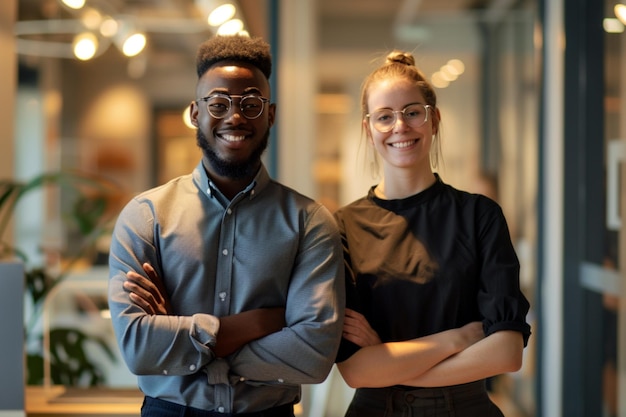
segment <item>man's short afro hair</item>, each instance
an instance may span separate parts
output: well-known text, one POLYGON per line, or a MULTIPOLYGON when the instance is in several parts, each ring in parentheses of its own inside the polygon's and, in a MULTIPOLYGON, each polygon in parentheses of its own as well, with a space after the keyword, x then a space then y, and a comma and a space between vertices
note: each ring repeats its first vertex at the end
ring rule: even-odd
POLYGON ((271 74, 272 66, 270 48, 269 44, 259 37, 252 38, 247 36, 238 35, 226 36, 217 35, 202 43, 198 49, 196 61, 197 73, 199 78, 212 66, 216 63, 222 61, 234 61, 247 63, 257 67, 268 80, 271 74))

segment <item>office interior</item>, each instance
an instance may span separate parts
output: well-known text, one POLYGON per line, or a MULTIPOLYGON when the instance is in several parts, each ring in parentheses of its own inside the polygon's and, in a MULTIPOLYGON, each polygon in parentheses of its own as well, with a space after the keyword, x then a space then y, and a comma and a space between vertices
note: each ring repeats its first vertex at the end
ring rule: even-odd
MULTIPOLYGON (((528 319, 534 329, 520 371, 494 378, 491 393, 507 417, 552 416, 626 416, 626 191, 626 2, 622 0, 232 0, 245 31, 270 41, 275 62, 272 86, 278 116, 264 160, 274 178, 324 203, 331 211, 365 194, 378 181, 361 136, 359 93, 362 80, 392 47, 411 51, 436 88, 443 120, 443 166, 438 170, 444 181, 458 188, 490 195, 502 205, 521 264, 521 287, 532 304, 528 319)), ((100 176, 115 184, 114 207, 141 191, 190 171, 200 158, 193 130, 185 124, 186 107, 195 97, 195 52, 199 43, 220 29, 205 22, 208 12, 225 0, 89 0, 76 10, 58 0, 4 0, 0 6, 0 94, 4 100, 0 114, 0 179, 25 181, 47 171, 74 170, 100 176), (85 10, 94 10, 118 20, 120 34, 106 36, 88 27, 85 10), (144 32, 146 45, 135 57, 123 55, 120 30, 144 32), (97 35, 92 57, 75 57, 72 44, 84 31, 97 35)), ((72 265, 65 281, 50 293, 34 329, 40 337, 24 341, 22 352, 40 351, 50 344, 50 331, 67 323, 102 334, 116 356, 115 343, 105 314, 85 315, 85 303, 103 314, 102 296, 107 284, 105 233, 72 265)), ((58 271, 66 266, 77 237, 66 228, 62 214, 66 195, 42 189, 23 201, 2 238, 24 249, 30 262, 58 271)), ((88 351, 103 370, 101 385, 120 395, 107 398, 108 414, 98 405, 92 415, 135 415, 136 399, 124 397, 135 381, 118 357, 112 358, 96 347, 88 351)), ((324 384, 304 387, 298 414, 305 417, 342 416, 352 393, 334 370, 324 384)), ((44 362, 44 395, 26 385, 14 398, 23 399, 23 409, 0 396, 0 415, 54 415, 52 408, 77 406, 53 400, 62 391, 44 362)), ((23 317, 5 311, 0 317, 1 328, 32 319, 26 302, 23 317)), ((27 375, 8 375, 12 386, 27 375)), ((2 343, 0 357, 15 352, 2 343)), ((75 380, 79 389, 90 384, 75 380)))

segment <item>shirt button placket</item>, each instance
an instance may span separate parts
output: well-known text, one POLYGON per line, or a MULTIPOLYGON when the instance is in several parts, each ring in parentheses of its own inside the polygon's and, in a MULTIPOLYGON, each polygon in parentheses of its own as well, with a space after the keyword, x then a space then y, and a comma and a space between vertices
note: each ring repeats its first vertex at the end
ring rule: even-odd
POLYGON ((236 219, 235 219, 233 207, 227 207, 222 218, 222 225, 220 237, 220 250, 221 256, 218 262, 216 289, 216 314, 221 315, 229 314, 230 310, 230 290, 232 283, 232 262, 235 226, 236 219))
MULTIPOLYGON (((226 301, 227 295, 228 295, 226 291, 220 291, 218 294, 218 296, 220 300, 222 303, 226 301)), ((224 256, 228 256, 229 252, 228 249, 223 249, 222 251, 222 255, 224 256)))

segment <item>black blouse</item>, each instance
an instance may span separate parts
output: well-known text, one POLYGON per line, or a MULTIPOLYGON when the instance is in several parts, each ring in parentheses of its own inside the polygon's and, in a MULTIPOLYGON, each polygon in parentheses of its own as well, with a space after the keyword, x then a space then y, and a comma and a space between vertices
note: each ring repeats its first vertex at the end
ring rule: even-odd
MULTIPOLYGON (((525 318, 530 306, 519 286, 519 262, 513 247, 505 218, 499 205, 487 197, 460 191, 446 184, 435 173, 437 181, 424 191, 404 199, 384 200, 375 196, 373 187, 366 196, 338 210, 336 216, 341 231, 346 263, 347 306, 362 313, 384 342, 407 340, 462 326, 472 321, 482 321, 486 336, 502 329, 522 332, 526 346, 531 329, 525 318)), ((357 346, 343 340, 336 362, 341 362, 358 350, 357 346)))

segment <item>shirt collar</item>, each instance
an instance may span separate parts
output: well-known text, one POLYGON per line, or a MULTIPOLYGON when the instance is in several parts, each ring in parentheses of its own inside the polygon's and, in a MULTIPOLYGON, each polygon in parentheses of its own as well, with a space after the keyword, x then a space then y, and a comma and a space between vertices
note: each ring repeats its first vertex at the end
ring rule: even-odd
MULTIPOLYGON (((193 171, 193 179, 197 186, 209 197, 219 197, 221 199, 226 199, 208 176, 201 160, 193 171)), ((262 163, 255 177, 251 182, 239 195, 244 195, 251 199, 255 198, 258 194, 264 190, 271 181, 271 179, 265 165, 262 163)))

